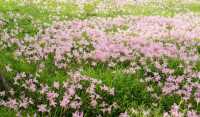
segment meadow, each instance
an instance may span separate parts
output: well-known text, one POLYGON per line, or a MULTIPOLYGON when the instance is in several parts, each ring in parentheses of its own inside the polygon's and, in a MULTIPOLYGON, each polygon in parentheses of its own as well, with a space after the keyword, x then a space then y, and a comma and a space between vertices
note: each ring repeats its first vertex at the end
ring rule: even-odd
POLYGON ((197 0, 0 0, 0 117, 108 117, 200 117, 200 14, 200 2, 197 0))

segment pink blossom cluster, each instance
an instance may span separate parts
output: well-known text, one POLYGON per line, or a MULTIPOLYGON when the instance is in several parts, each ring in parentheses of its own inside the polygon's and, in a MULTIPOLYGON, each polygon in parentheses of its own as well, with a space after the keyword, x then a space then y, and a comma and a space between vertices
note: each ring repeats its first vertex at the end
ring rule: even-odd
POLYGON ((161 58, 156 60, 156 59, 151 58, 151 59, 143 57, 138 58, 131 62, 129 67, 124 69, 124 73, 129 74, 134 74, 139 71, 144 71, 144 76, 145 77, 141 78, 141 83, 145 83, 146 85, 146 90, 151 93, 152 97, 156 100, 158 101, 162 100, 166 96, 173 96, 180 97, 181 101, 179 105, 180 110, 186 110, 184 111, 178 111, 176 106, 170 111, 170 115, 169 113, 165 113, 164 116, 169 117, 167 116, 180 117, 187 115, 189 117, 198 117, 199 113, 194 109, 196 109, 196 105, 198 106, 200 99, 200 88, 199 90, 200 85, 199 83, 200 73, 199 71, 194 69, 196 65, 196 63, 192 62, 181 61, 176 59, 175 60, 171 58, 161 58), (181 62, 174 67, 170 67, 170 60, 176 61, 178 63, 177 61, 181 62), (149 66, 153 64, 153 68, 149 66), (157 90, 159 87, 160 91, 158 92, 157 90))
POLYGON ((172 104, 171 110, 169 112, 165 112, 163 115, 163 117, 184 117, 182 116, 191 117, 199 117, 199 116, 196 111, 192 110, 185 112, 187 113, 181 112, 180 107, 179 105, 175 104, 173 106, 172 104))
POLYGON ((99 116, 111 114, 115 110, 119 108, 118 104, 114 101, 111 103, 106 101, 106 97, 102 96, 102 93, 112 96, 116 95, 114 89, 109 87, 105 85, 99 80, 94 79, 86 76, 81 75, 78 71, 74 73, 70 73, 70 78, 65 81, 61 83, 55 81, 51 86, 40 82, 30 74, 22 73, 18 73, 14 79, 14 85, 15 89, 11 89, 9 92, 5 91, 0 91, 0 105, 14 110, 19 112, 18 114, 22 113, 30 108, 33 108, 37 110, 34 114, 39 114, 43 113, 44 114, 49 115, 53 114, 60 109, 60 115, 64 115, 68 113, 71 113, 73 117, 83 117, 84 113, 83 106, 94 108, 94 109, 99 108, 100 110, 99 116), (81 96, 82 92, 85 96, 81 96), (87 100, 81 98, 86 98, 87 95, 87 100), (97 90, 98 86, 100 89, 97 90), (88 83, 87 85, 84 83, 88 83), (20 92, 17 91, 20 90, 20 92))
POLYGON ((195 46, 199 45, 198 40, 200 36, 200 30, 198 21, 194 22, 195 16, 191 17, 190 15, 188 16, 183 16, 183 18, 179 16, 171 18, 167 18, 158 16, 142 17, 133 17, 101 18, 95 18, 83 20, 76 20, 61 22, 57 22, 52 26, 46 29, 35 39, 30 39, 25 41, 18 44, 20 48, 16 51, 17 55, 21 55, 25 56, 29 60, 39 60, 49 57, 47 56, 51 53, 55 54, 54 59, 55 65, 62 69, 68 66, 66 65, 72 61, 70 60, 75 60, 79 62, 83 60, 91 60, 105 62, 109 62, 114 61, 118 62, 131 61, 136 54, 141 54, 141 56, 153 58, 169 57, 178 58, 187 61, 197 61, 199 58, 195 46))

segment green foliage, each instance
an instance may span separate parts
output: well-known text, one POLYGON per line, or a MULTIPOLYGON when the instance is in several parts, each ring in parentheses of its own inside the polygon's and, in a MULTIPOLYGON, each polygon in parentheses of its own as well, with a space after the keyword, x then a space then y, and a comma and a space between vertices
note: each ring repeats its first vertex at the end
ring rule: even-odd
POLYGON ((11 110, 9 110, 5 108, 2 108, 1 106, 0 111, 0 116, 3 117, 15 117, 16 115, 16 113, 11 110))
POLYGON ((171 107, 174 103, 179 104, 181 100, 181 97, 176 95, 172 96, 163 96, 161 99, 160 103, 160 107, 162 112, 167 111, 169 111, 171 107))
POLYGON ((184 6, 189 10, 193 12, 198 12, 196 13, 200 12, 200 4, 198 3, 191 3, 184 6))
POLYGON ((53 84, 54 81, 57 81, 61 83, 67 79, 68 79, 68 75, 66 74, 65 70, 59 69, 53 64, 51 63, 55 62, 53 60, 53 56, 51 55, 49 55, 48 59, 44 61, 40 62, 43 64, 44 64, 44 68, 40 70, 42 70, 41 74, 40 72, 39 75, 40 75, 39 80, 48 84, 53 84))
POLYGON ((200 46, 197 46, 197 50, 200 55, 200 46))
POLYGON ((178 75, 182 75, 184 71, 184 67, 183 69, 184 65, 183 61, 182 61, 178 59, 173 58, 169 58, 168 61, 168 67, 175 70, 174 73, 174 74, 178 76, 178 75), (182 67, 181 68, 181 66, 182 66, 182 67))
POLYGON ((115 88, 116 89, 115 100, 123 107, 125 107, 122 109, 125 109, 129 107, 136 107, 141 105, 150 106, 153 101, 153 100, 150 95, 146 90, 145 88, 145 84, 143 84, 138 80, 140 80, 140 76, 142 76, 142 72, 137 72, 136 74, 132 75, 127 75, 123 73, 122 72, 120 69, 116 69, 114 70, 107 68, 104 67, 106 66, 97 65, 97 66, 93 68, 89 66, 85 67, 84 66, 83 74, 85 74, 92 77, 100 79, 103 83, 107 84, 107 85, 115 88))
POLYGON ((194 70, 199 71, 200 71, 200 61, 197 61, 195 66, 194 70))

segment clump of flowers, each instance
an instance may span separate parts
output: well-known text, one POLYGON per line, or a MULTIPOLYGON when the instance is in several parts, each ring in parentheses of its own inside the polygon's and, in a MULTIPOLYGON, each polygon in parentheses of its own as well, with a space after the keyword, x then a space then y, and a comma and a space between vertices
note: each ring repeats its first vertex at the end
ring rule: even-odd
POLYGON ((185 112, 181 112, 180 108, 177 104, 173 104, 175 105, 172 105, 171 110, 169 112, 165 112, 163 116, 166 117, 172 117, 170 116, 175 117, 184 117, 182 116, 191 117, 199 117, 200 116, 196 111, 192 110, 188 110, 185 112))
POLYGON ((60 68, 66 68, 70 62, 75 61, 79 63, 86 60, 97 62, 106 62, 110 63, 114 61, 116 63, 133 60, 135 54, 140 54, 143 56, 153 58, 159 58, 163 56, 178 58, 188 61, 197 61, 199 57, 197 56, 197 52, 194 46, 198 45, 198 41, 194 40, 200 36, 198 26, 200 23, 193 23, 193 20, 189 20, 186 18, 181 19, 180 17, 168 18, 161 17, 157 16, 147 17, 131 17, 103 18, 95 18, 83 20, 77 20, 62 22, 57 22, 52 26, 46 29, 35 39, 25 40, 19 43, 20 47, 16 54, 25 56, 29 61, 36 61, 47 58, 50 53, 54 53, 54 64, 60 68))
POLYGON ((86 76, 81 75, 79 72, 70 73, 70 78, 65 81, 61 84, 55 82, 50 86, 46 84, 41 83, 30 74, 22 73, 18 73, 14 80, 13 89, 9 93, 5 93, 5 91, 2 91, 0 97, 0 105, 14 110, 22 113, 30 108, 35 109, 35 113, 45 115, 52 115, 56 113, 58 115, 67 115, 65 114, 71 115, 74 117, 83 117, 85 112, 88 114, 103 116, 108 115, 112 113, 117 110, 120 112, 118 104, 115 102, 110 100, 108 101, 105 95, 109 96, 109 99, 115 95, 114 89, 109 87, 105 85, 100 81, 86 76), (91 109, 86 111, 85 108, 91 109), (16 91, 20 89, 20 92, 16 91))

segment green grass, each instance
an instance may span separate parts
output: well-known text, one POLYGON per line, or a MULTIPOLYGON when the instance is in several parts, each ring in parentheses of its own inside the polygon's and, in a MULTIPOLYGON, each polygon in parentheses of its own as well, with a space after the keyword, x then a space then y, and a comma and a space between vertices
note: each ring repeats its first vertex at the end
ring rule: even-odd
POLYGON ((174 59, 170 58, 169 60, 168 58, 168 67, 172 69, 174 69, 174 75, 179 76, 179 75, 183 75, 184 71, 184 70, 183 66, 184 68, 184 62, 178 59, 174 59), (181 64, 183 67, 179 67, 181 64))
POLYGON ((39 80, 46 83, 51 84, 55 81, 61 82, 61 84, 63 80, 64 82, 68 77, 68 76, 65 71, 66 70, 58 69, 53 63, 52 65, 53 61, 53 59, 54 58, 50 57, 48 59, 44 61, 45 68, 43 70, 40 74, 40 76, 39 80))
POLYGON ((142 75, 143 75, 142 72, 138 71, 136 74, 132 75, 128 75, 123 73, 121 69, 115 69, 115 70, 107 68, 103 66, 91 67, 86 66, 86 67, 83 68, 83 74, 84 74, 91 77, 100 79, 103 83, 107 84, 107 85, 115 88, 117 92, 115 97, 120 101, 118 102, 124 102, 123 105, 123 107, 127 107, 146 104, 147 106, 151 105, 152 100, 150 96, 147 92, 145 88, 145 84, 143 84, 139 81, 142 75))
POLYGON ((15 117, 16 113, 12 111, 5 108, 2 108, 1 106, 0 111, 0 116, 3 117, 15 117))
POLYGON ((197 13, 199 13, 200 11, 200 3, 189 3, 191 4, 187 4, 185 7, 191 11, 197 13))

